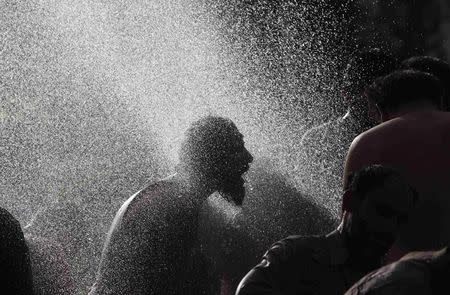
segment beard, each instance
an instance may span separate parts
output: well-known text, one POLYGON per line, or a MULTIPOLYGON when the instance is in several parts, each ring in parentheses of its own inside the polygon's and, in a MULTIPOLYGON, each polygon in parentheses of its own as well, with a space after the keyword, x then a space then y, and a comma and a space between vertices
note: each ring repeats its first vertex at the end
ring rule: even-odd
POLYGON ((243 178, 240 176, 241 177, 236 177, 227 179, 223 184, 223 186, 218 190, 222 192, 230 198, 232 202, 239 206, 242 205, 243 201, 245 197, 245 185, 244 187, 245 182, 243 178))

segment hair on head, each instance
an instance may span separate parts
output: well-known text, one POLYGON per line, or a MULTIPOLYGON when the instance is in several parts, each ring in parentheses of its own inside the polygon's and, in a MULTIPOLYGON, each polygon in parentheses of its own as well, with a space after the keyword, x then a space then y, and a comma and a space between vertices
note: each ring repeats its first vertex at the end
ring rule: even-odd
POLYGON ((431 74, 412 70, 400 70, 392 73, 386 76, 377 79, 367 90, 367 97, 376 104, 382 112, 396 111, 403 106, 413 102, 423 101, 426 102, 430 102, 436 106, 440 106, 443 92, 442 86, 439 80, 431 74))

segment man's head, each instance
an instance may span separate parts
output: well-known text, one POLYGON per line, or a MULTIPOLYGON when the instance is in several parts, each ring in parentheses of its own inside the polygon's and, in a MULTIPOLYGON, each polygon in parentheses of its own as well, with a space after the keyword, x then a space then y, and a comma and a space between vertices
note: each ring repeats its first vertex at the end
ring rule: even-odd
POLYGON ((416 200, 416 195, 414 191, 401 175, 393 169, 377 165, 372 165, 361 170, 355 173, 352 178, 348 189, 345 193, 343 202, 344 220, 344 230, 348 238, 350 249, 361 256, 365 258, 367 264, 377 264, 390 248, 395 240, 400 229, 407 221, 409 215, 414 207, 416 200))
MULTIPOLYGON (((344 95, 350 108, 356 111, 360 114, 368 114, 370 117, 370 105, 368 105, 364 95, 366 88, 373 83, 376 78, 387 75, 397 68, 397 62, 393 57, 379 49, 371 49, 356 53, 350 60, 347 66, 344 76, 344 95)), ((369 120, 376 120, 373 118, 369 118, 369 120)))
POLYGON ((443 102, 442 110, 446 111, 450 111, 450 65, 446 62, 440 59, 434 57, 426 56, 415 56, 417 57, 412 57, 406 60, 401 63, 401 68, 406 69, 415 70, 428 73, 433 75, 439 79, 444 89, 443 102))
POLYGON ((221 191, 232 196, 234 202, 240 205, 242 202, 245 194, 244 181, 241 176, 249 169, 249 164, 253 161, 253 157, 245 147, 243 137, 233 122, 229 119, 215 116, 207 116, 193 123, 188 129, 185 135, 185 139, 182 143, 179 157, 181 166, 195 179, 205 181, 211 189, 221 191))
POLYGON ((392 116, 391 115, 402 111, 414 105, 429 105, 440 109, 443 90, 440 82, 437 78, 430 74, 422 72, 410 70, 403 70, 394 72, 386 76, 379 78, 368 88, 367 93, 368 99, 374 103, 378 108, 384 121, 392 116))

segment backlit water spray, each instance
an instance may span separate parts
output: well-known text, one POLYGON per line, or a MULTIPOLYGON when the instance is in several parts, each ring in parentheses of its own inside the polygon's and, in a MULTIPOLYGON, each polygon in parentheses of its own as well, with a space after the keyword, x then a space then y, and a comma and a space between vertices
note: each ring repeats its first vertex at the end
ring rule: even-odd
POLYGON ((173 171, 179 143, 188 124, 203 115, 215 114, 231 118, 245 137, 246 144, 255 157, 255 162, 248 175, 250 189, 241 214, 248 214, 256 240, 261 240, 262 248, 282 235, 302 231, 298 224, 309 224, 312 216, 329 219, 328 213, 335 204, 323 204, 328 210, 317 209, 314 199, 301 193, 302 183, 298 176, 301 167, 297 164, 301 155, 298 144, 306 128, 335 114, 335 99, 330 95, 338 82, 339 59, 326 42, 336 38, 339 17, 334 17, 317 4, 306 5, 288 1, 276 7, 266 1, 231 1, 221 5, 206 1, 154 0, 150 1, 48 0, 17 1, 1 0, 0 25, 1 42, 0 77, 2 156, 1 193, 0 205, 10 210, 32 234, 56 238, 68 253, 68 262, 72 266, 79 293, 83 294, 92 282, 104 237, 117 209, 124 200, 147 183, 173 171))

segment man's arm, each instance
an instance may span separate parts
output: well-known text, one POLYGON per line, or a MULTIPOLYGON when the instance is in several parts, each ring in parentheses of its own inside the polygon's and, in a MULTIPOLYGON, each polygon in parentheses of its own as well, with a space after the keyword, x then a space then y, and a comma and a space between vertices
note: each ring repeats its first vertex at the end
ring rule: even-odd
POLYGON ((277 285, 279 283, 275 281, 272 273, 275 272, 272 268, 269 261, 264 257, 263 260, 246 275, 241 281, 237 288, 236 295, 250 295, 254 294, 269 295, 275 295, 282 294, 277 285))

